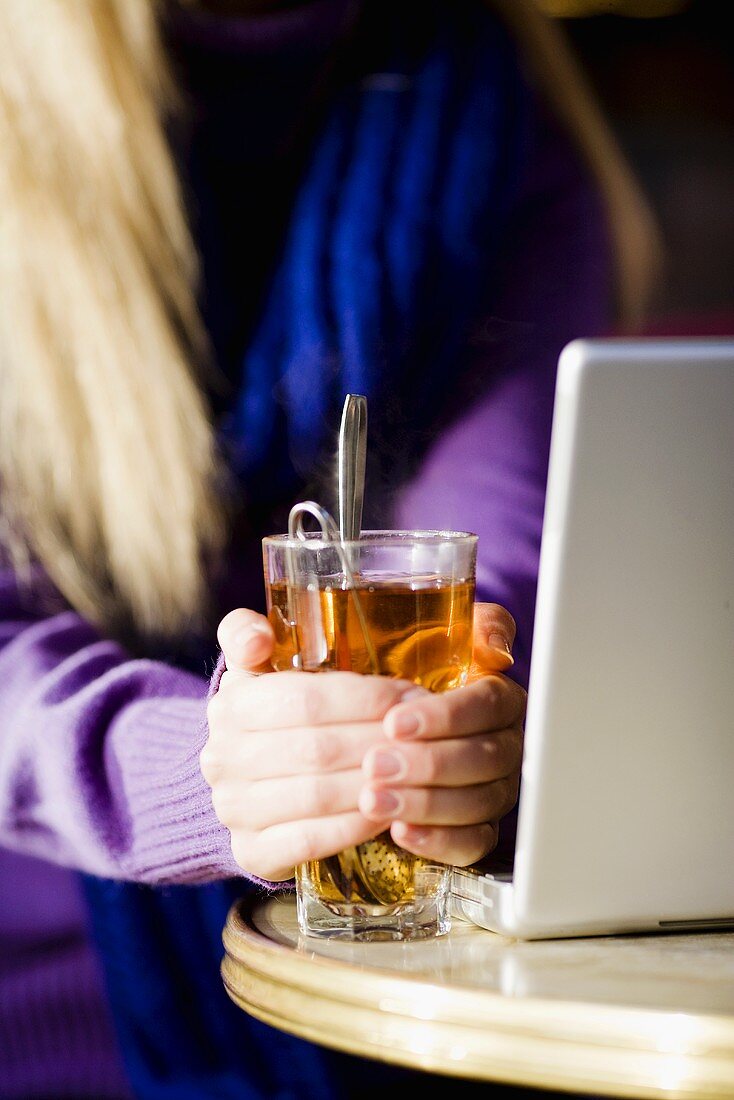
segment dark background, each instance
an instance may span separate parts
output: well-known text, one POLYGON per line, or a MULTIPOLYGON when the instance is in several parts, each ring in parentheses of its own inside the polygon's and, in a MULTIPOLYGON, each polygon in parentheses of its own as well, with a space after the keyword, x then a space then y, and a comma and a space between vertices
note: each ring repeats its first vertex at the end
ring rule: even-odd
POLYGON ((690 0, 678 13, 652 18, 601 14, 560 20, 615 133, 641 183, 661 227, 666 258, 662 281, 653 308, 653 317, 684 330, 734 334, 734 53, 731 33, 727 28, 729 5, 708 0, 690 0))

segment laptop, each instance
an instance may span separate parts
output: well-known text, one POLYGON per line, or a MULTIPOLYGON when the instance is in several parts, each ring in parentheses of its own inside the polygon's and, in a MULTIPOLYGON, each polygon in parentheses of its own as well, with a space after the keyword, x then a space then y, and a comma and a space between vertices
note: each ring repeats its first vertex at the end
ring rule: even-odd
POLYGON ((722 927, 734 924, 734 338, 576 339, 562 350, 557 377, 529 683, 516 848, 512 873, 482 874, 473 868, 453 871, 453 914, 510 937, 531 939, 722 927))

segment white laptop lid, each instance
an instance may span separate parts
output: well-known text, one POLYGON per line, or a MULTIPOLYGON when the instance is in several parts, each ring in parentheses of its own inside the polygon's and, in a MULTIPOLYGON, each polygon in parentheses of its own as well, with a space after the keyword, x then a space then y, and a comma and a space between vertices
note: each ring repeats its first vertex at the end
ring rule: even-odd
POLYGON ((655 339, 574 341, 564 349, 559 364, 533 644, 513 894, 515 920, 536 927, 608 926, 612 930, 734 915, 734 340, 655 339))

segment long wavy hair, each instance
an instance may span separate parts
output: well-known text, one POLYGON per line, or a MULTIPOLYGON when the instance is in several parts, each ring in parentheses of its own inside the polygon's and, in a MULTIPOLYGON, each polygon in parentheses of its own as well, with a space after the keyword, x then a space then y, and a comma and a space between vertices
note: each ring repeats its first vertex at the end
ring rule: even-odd
MULTIPOLYGON (((126 622, 143 636, 171 636, 201 624, 206 609, 209 570, 223 546, 227 527, 218 460, 201 372, 212 369, 197 304, 197 261, 179 179, 166 138, 166 123, 181 107, 159 34, 159 0, 3 0, 0 4, 0 491, 3 513, 2 539, 15 564, 37 559, 69 603, 103 630, 113 632, 126 622)), ((618 317, 629 329, 644 313, 659 248, 651 215, 560 31, 527 0, 492 0, 524 47, 530 68, 583 150, 606 195, 617 258, 618 317)))

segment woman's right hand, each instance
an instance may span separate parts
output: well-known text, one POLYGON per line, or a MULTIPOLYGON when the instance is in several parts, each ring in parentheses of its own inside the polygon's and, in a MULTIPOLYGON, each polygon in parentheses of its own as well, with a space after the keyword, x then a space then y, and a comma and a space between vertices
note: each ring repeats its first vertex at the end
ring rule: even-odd
POLYGON ((292 877, 296 864, 326 857, 371 838, 389 827, 389 823, 367 818, 356 808, 364 780, 361 767, 366 751, 384 741, 383 717, 410 693, 429 695, 411 682, 330 670, 317 675, 296 671, 272 673, 268 662, 275 638, 267 618, 247 609, 236 609, 221 621, 217 636, 227 665, 218 690, 208 703, 209 737, 200 759, 202 773, 211 789, 214 809, 220 821, 230 830, 233 856, 244 871, 267 881, 280 881, 292 877))

